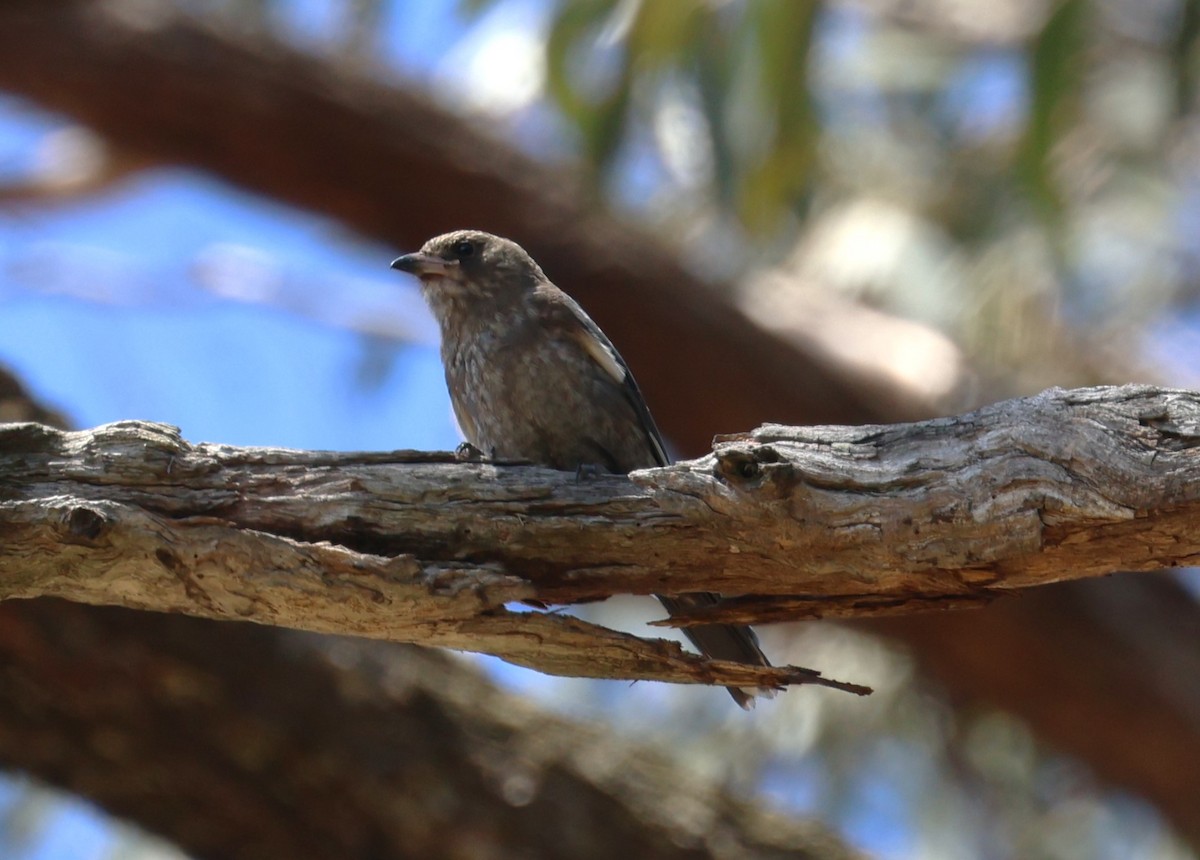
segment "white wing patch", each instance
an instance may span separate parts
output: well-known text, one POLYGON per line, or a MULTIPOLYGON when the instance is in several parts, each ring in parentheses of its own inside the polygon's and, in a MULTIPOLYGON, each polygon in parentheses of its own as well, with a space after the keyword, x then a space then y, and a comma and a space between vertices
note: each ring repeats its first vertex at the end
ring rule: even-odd
POLYGON ((595 361, 619 384, 624 384, 626 372, 624 367, 612 350, 602 342, 585 330, 580 332, 579 339, 588 355, 595 361))

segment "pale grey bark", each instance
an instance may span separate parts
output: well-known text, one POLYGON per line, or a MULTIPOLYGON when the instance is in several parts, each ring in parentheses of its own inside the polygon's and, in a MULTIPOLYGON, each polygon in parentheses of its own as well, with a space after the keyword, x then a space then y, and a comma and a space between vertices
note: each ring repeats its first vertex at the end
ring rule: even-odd
POLYGON ((1200 553, 1196 503, 1200 492, 1200 395, 1141 386, 1060 391, 998 404, 960 417, 889 426, 796 428, 772 426, 718 441, 711 455, 671 467, 580 482, 574 474, 512 464, 457 462, 452 455, 409 452, 338 454, 186 443, 172 427, 127 421, 75 434, 24 423, 0 429, 0 596, 47 596, 480 651, 555 674, 737 685, 815 683, 853 688, 797 668, 768 669, 704 660, 662 640, 638 638, 561 614, 512 610, 519 601, 562 605, 621 593, 670 594, 706 590, 736 595, 713 614, 748 621, 908 611, 981 602, 1001 593, 1059 580, 1192 563, 1200 553))

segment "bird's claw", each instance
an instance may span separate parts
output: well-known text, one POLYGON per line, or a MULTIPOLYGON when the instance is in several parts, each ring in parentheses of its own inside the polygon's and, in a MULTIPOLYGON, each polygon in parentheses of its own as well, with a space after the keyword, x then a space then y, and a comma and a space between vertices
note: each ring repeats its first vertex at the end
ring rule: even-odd
POLYGON ((577 484, 596 479, 605 471, 597 464, 592 464, 582 463, 577 466, 575 478, 577 484))
POLYGON ((484 453, 480 449, 468 442, 464 441, 458 445, 455 451, 455 459, 461 462, 482 462, 484 459, 484 453))

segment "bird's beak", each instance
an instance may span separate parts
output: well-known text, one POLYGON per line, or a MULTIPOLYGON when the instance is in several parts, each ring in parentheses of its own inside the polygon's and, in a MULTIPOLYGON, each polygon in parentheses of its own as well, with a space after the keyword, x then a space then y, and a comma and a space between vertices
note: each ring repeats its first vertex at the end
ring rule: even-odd
POLYGON ((457 261, 447 260, 431 255, 418 252, 407 254, 396 259, 390 264, 391 268, 415 275, 420 278, 433 277, 446 277, 452 268, 458 265, 457 261))

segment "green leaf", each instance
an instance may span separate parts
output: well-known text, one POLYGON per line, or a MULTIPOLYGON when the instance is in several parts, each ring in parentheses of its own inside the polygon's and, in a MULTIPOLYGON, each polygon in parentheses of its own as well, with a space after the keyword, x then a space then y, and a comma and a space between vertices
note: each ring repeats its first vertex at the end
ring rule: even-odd
POLYGON ((1018 156, 1017 170, 1031 198, 1045 219, 1052 223, 1060 221, 1065 204, 1051 174, 1050 154, 1056 141, 1078 107, 1083 70, 1085 28, 1088 20, 1086 0, 1065 0, 1049 18, 1034 42, 1029 58, 1030 92, 1031 101, 1025 134, 1018 156))
POLYGON ((492 8, 496 6, 499 0, 458 0, 457 7, 458 13, 468 20, 478 17, 492 8))
POLYGON ((751 232, 762 233, 774 228, 781 216, 803 196, 810 180, 819 132, 809 90, 808 65, 818 8, 816 3, 805 0, 764 0, 750 6, 763 107, 770 118, 775 135, 761 163, 753 167, 746 177, 738 208, 741 221, 751 232))
POLYGON ((1200 0, 1186 0, 1182 4, 1178 29, 1169 54, 1176 76, 1175 106, 1177 115, 1183 116, 1193 109, 1196 89, 1196 78, 1199 71, 1200 58, 1197 54, 1197 44, 1200 39, 1200 0))
POLYGON ((569 119, 579 124, 592 108, 586 95, 578 90, 572 76, 572 62, 580 52, 592 50, 594 40, 606 19, 612 14, 615 3, 611 0, 579 0, 564 5, 552 24, 546 45, 547 90, 550 96, 569 119))
POLYGON ((638 9, 629 32, 628 43, 630 53, 640 67, 648 69, 679 62, 681 58, 695 50, 696 44, 695 40, 705 20, 712 16, 709 6, 696 0, 643 0, 638 5, 638 9))

